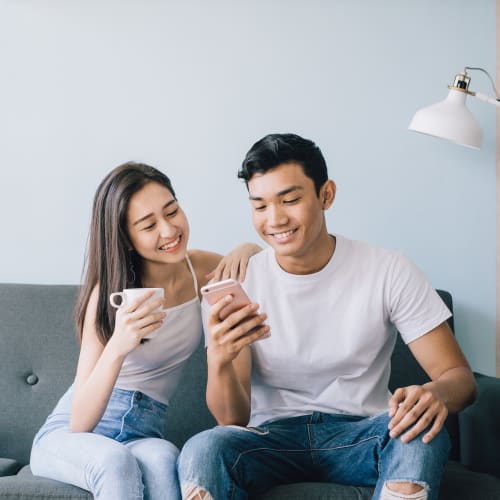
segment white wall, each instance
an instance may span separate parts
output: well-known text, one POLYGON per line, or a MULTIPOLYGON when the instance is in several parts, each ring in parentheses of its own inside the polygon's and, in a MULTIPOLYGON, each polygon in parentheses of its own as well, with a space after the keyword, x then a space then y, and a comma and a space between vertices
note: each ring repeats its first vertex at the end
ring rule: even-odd
MULTIPOLYGON (((473 151, 406 131, 414 110, 444 98, 455 74, 465 66, 481 66, 495 74, 495 1, 443 0, 364 0, 211 0, 0 0, 0 117, 1 187, 0 206, 2 233, 0 276, 2 282, 77 283, 80 279, 92 197, 99 181, 113 166, 130 159, 148 162, 166 171, 173 180, 192 227, 191 246, 224 252, 241 240, 257 240, 251 227, 245 188, 236 178, 236 171, 250 145, 268 132, 295 132, 315 140, 323 150, 338 186, 338 199, 328 215, 331 231, 405 251, 428 275, 435 286, 451 290, 455 299, 457 336, 474 369, 493 374, 495 370, 495 199, 494 110, 484 103, 468 102, 486 131, 483 150, 473 151)), ((472 72, 472 89, 493 94, 486 77, 472 72)))

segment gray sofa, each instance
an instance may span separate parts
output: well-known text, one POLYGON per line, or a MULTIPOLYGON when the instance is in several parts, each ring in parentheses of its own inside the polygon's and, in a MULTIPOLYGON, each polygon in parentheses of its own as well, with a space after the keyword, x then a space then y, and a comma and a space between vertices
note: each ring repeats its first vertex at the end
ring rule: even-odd
MULTIPOLYGON (((77 292, 77 286, 12 284, 0 284, 0 388, 3 395, 0 411, 0 498, 18 499, 88 499, 92 496, 84 490, 55 481, 34 477, 28 466, 31 443, 34 435, 60 396, 71 382, 74 375, 78 350, 74 329, 72 314, 77 292)), ((500 383, 498 379, 477 374, 479 397, 475 404, 457 416, 452 416, 447 423, 453 443, 450 461, 445 471, 439 498, 443 500, 500 500, 500 383)), ((180 447, 189 436, 215 424, 204 403, 205 375, 205 357, 201 345, 186 370, 183 383, 172 403, 166 423, 166 431, 169 438, 180 447)), ((372 488, 367 488, 318 483, 301 483, 281 486, 260 496, 260 500, 286 499, 291 500, 359 500, 371 498, 372 488)), ((391 387, 423 382, 426 378, 404 344, 398 341, 393 359, 391 387)), ((440 293, 451 308, 451 296, 445 292, 440 293)))

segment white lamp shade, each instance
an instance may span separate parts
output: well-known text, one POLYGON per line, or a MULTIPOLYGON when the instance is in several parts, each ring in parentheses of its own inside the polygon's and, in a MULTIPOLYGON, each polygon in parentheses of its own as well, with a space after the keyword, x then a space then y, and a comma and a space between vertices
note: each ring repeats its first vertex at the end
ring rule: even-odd
POLYGON ((465 92, 451 88, 446 99, 430 106, 420 109, 413 117, 408 128, 411 130, 433 136, 446 139, 458 144, 478 149, 482 143, 482 130, 479 123, 470 111, 465 104, 467 94, 465 92))

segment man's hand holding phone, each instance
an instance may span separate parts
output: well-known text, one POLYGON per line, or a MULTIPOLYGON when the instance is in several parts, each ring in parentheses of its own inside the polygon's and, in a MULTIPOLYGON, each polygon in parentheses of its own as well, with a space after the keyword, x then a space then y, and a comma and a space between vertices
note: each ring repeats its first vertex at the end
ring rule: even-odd
POLYGON ((270 334, 269 326, 264 324, 267 317, 265 313, 258 313, 258 305, 251 302, 237 280, 226 280, 202 287, 202 294, 211 306, 208 318, 208 328, 210 336, 210 340, 208 348, 221 364, 226 364, 234 360, 241 350, 255 341, 267 338, 270 334))

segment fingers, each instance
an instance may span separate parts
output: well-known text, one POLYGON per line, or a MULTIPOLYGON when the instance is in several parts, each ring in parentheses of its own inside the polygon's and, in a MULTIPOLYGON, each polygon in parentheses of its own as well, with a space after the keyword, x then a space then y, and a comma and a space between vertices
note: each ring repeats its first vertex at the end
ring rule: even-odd
POLYGON ((137 318, 131 317, 129 320, 130 323, 133 323, 136 328, 142 330, 146 328, 151 325, 156 324, 157 329, 162 323, 167 314, 166 312, 162 311, 156 313, 150 314, 137 318))
POLYGON ((162 325, 163 321, 167 314, 163 309, 165 305, 165 298, 160 298, 150 301, 149 300, 155 291, 149 291, 130 303, 128 306, 118 310, 116 315, 121 317, 121 323, 127 330, 132 331, 141 338, 145 335, 151 333, 157 329, 162 325))
POLYGON ((448 411, 445 407, 444 411, 440 411, 438 415, 434 418, 434 422, 429 431, 423 436, 422 441, 425 443, 427 443, 434 439, 444 426, 446 419, 448 415, 448 411))
POLYGON ((222 320, 220 317, 221 310, 229 304, 233 298, 229 295, 219 301, 211 308, 208 320, 208 324, 210 335, 209 352, 223 364, 230 362, 236 357, 243 348, 258 340, 264 339, 270 335, 270 327, 263 322, 268 318, 265 313, 257 314, 258 304, 249 304, 230 314, 222 320))
POLYGON ((234 279, 236 279, 242 282, 245 280, 247 267, 248 263, 248 260, 244 260, 246 261, 241 261, 239 264, 238 275, 234 276, 234 279))
POLYGON ((158 321, 151 323, 146 326, 142 328, 138 331, 139 338, 141 339, 157 330, 159 328, 160 328, 163 323, 163 321, 158 321))
POLYGON ((222 326, 221 330, 214 335, 214 339, 222 345, 232 343, 241 348, 242 346, 250 343, 269 331, 269 327, 263 324, 267 317, 265 313, 260 314, 255 314, 239 322, 235 322, 233 317, 231 317, 222 322, 221 326, 222 326))
MULTIPOLYGON (((209 317, 209 324, 214 324, 219 323, 222 319, 220 315, 221 311, 233 301, 234 297, 230 294, 229 294, 224 297, 218 301, 210 308, 209 317)), ((255 312, 259 307, 255 304, 250 304, 243 307, 237 311, 232 313, 228 317, 233 317, 234 322, 238 322, 245 318, 246 316, 255 312)))
POLYGON ((441 429, 444 424, 448 411, 444 403, 435 397, 433 393, 419 386, 410 386, 410 387, 398 389, 389 402, 389 416, 392 417, 388 427, 390 431, 389 435, 393 438, 400 437, 403 442, 408 442, 420 435, 427 429, 428 430, 422 439, 424 443, 432 440, 441 429))
POLYGON ((221 280, 226 280, 230 278, 237 280, 239 275, 240 263, 239 261, 231 261, 227 263, 223 259, 218 266, 218 272, 215 273, 216 275, 215 277, 217 281, 217 274, 221 280))
POLYGON ((212 272, 206 275, 209 280, 213 278, 215 282, 219 281, 233 277, 233 272, 234 267, 238 267, 239 263, 237 261, 235 262, 228 261, 227 257, 223 258, 212 272))
POLYGON ((219 281, 230 278, 236 280, 243 281, 246 275, 246 272, 250 256, 260 249, 257 245, 257 250, 253 247, 249 250, 245 244, 241 247, 239 247, 222 259, 213 271, 206 275, 207 280, 214 279, 214 281, 219 281))

